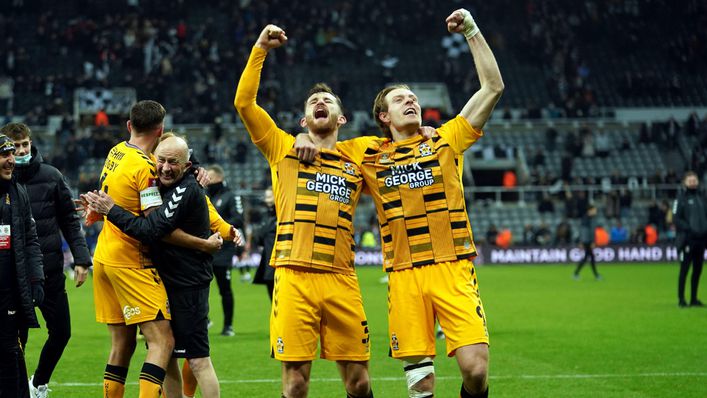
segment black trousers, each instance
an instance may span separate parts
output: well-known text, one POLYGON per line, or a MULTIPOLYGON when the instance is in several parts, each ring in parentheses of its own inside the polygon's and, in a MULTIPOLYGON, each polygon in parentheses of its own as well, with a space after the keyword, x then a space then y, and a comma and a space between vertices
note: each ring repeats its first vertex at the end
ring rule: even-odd
POLYGON ((0 306, 0 339, 0 398, 29 398, 29 392, 26 365, 24 359, 24 355, 20 345, 18 336, 19 330, 17 319, 17 312, 4 306, 0 306))
POLYGON ((232 326, 234 307, 234 300, 231 285, 231 266, 224 267, 218 266, 213 267, 215 277, 222 300, 222 305, 224 313, 224 327, 232 326))
MULTIPOLYGON (((71 328, 68 298, 65 286, 65 276, 62 271, 56 274, 46 276, 44 285, 45 297, 43 303, 39 308, 45 321, 48 332, 48 336, 40 355, 37 367, 34 373, 34 385, 40 385, 47 384, 67 345, 71 335, 71 328)), ((20 338, 23 349, 27 346, 28 330, 23 328, 20 332, 20 338)))
POLYGON ((705 243, 705 241, 691 242, 684 247, 680 252, 680 268, 678 286, 678 297, 680 302, 685 302, 685 286, 690 266, 692 265, 691 288, 691 302, 695 302, 698 300, 697 296, 699 283, 704 261, 705 243))
POLYGON ((579 262, 575 271, 575 275, 579 275, 580 272, 587 260, 589 260, 591 265, 592 271, 595 277, 598 277, 598 273, 596 267, 595 258, 591 244, 583 243, 583 247, 585 251, 585 254, 582 260, 579 262))

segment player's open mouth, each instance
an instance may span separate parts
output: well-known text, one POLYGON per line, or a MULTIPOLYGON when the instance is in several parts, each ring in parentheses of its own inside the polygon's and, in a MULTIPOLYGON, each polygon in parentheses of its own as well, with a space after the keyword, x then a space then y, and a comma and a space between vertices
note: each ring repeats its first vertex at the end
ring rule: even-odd
POLYGON ((409 108, 404 111, 404 115, 417 115, 417 112, 415 108, 409 108))
POLYGON ((324 119, 328 118, 329 115, 327 109, 323 107, 315 109, 314 116, 315 119, 324 118, 324 119))

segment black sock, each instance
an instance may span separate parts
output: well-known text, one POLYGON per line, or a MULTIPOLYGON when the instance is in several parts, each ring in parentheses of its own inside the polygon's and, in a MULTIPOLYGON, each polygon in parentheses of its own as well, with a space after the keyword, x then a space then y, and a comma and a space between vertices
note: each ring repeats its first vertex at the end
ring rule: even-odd
POLYGON ((123 384, 125 384, 128 372, 128 368, 114 365, 107 364, 105 370, 104 375, 104 379, 114 381, 123 384))
POLYGON ((467 392, 462 382, 462 384, 460 392, 460 398, 488 398, 488 394, 489 390, 488 385, 484 392, 474 395, 467 392))

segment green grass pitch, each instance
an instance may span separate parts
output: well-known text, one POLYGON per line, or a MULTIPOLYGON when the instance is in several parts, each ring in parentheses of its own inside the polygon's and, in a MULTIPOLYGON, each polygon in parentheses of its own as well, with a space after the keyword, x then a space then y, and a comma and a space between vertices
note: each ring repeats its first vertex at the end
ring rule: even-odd
MULTIPOLYGON (((487 315, 491 340, 490 379, 491 397, 707 397, 707 308, 678 309, 676 296, 677 264, 644 264, 639 265, 600 265, 604 281, 594 281, 588 268, 578 282, 571 278, 572 266, 485 266, 478 269, 480 288, 487 315)), ((269 303, 264 286, 245 284, 234 280, 236 337, 221 337, 222 315, 216 285, 211 290, 211 316, 214 322, 210 335, 213 361, 222 385, 222 397, 280 397, 280 364, 269 357, 268 336, 269 303)), ((86 286, 77 289, 67 280, 72 312, 73 336, 50 383, 51 397, 93 397, 101 395, 102 375, 109 349, 109 338, 105 326, 95 323, 90 279, 86 286)), ((371 332, 372 356, 370 368, 375 396, 379 398, 407 396, 401 365, 387 356, 386 286, 378 282, 383 272, 378 268, 366 267, 358 270, 371 332)), ((314 363, 309 397, 345 397, 335 364, 318 359, 314 363)), ((460 379, 455 360, 444 355, 444 341, 438 341, 436 397, 457 397, 460 385, 460 379)), ((125 397, 137 397, 137 378, 145 350, 139 345, 130 368, 125 397)), ((33 371, 46 330, 31 331, 27 353, 28 368, 33 371)), ((707 302, 707 281, 703 281, 701 298, 707 302)))

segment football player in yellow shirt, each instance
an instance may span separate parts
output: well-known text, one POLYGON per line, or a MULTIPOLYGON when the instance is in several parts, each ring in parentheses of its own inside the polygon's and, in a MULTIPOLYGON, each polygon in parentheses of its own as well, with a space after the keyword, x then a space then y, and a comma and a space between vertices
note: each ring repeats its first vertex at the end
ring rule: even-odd
POLYGON ((464 199, 462 179, 463 152, 483 135, 482 130, 505 87, 493 54, 469 12, 459 8, 446 19, 449 32, 464 34, 474 59, 481 86, 463 108, 458 116, 438 129, 438 137, 427 140, 415 134, 421 123, 421 108, 414 93, 405 86, 392 86, 381 91, 375 100, 373 115, 380 128, 391 140, 369 148, 362 161, 365 183, 372 192, 381 226, 385 269, 389 272, 389 330, 392 356, 403 360, 409 392, 413 396, 430 396, 434 392, 435 318, 446 334, 447 355, 456 357, 463 379, 460 394, 461 398, 488 397, 488 335, 485 316, 479 294, 475 270, 470 258, 476 254, 464 199))
MULTIPOLYGON (((99 236, 94 256, 94 297, 97 321, 107 324, 111 338, 111 350, 104 375, 104 397, 122 397, 129 364, 136 345, 137 325, 147 339, 148 351, 140 375, 140 397, 159 397, 167 363, 171 357, 174 342, 169 322, 170 317, 168 301, 164 286, 147 253, 147 247, 125 234, 106 220, 99 236)), ((146 100, 139 102, 132 107, 127 127, 131 138, 118 144, 111 149, 105 162, 100 179, 100 189, 111 195, 117 204, 136 215, 155 209, 162 203, 158 188, 154 157, 152 153, 163 132, 164 107, 155 101, 146 100)), ((176 244, 195 243, 182 231, 176 231, 170 238, 176 244)), ((96 213, 87 213, 87 223, 97 222, 96 213)), ((218 239, 209 241, 218 245, 218 239)))
POLYGON ((276 241, 270 263, 275 269, 275 286, 270 322, 271 355, 282 362, 283 397, 296 398, 307 396, 312 363, 316 356, 317 346, 321 340, 320 357, 337 362, 348 397, 373 397, 368 370, 370 356, 368 327, 354 266, 353 214, 362 189, 361 171, 337 147, 338 128, 346 122, 339 98, 325 84, 318 84, 311 90, 305 103, 305 116, 301 122, 322 150, 312 163, 300 162, 293 147, 295 138, 277 127, 271 118, 256 102, 261 70, 268 51, 283 45, 287 39, 283 30, 273 25, 268 25, 257 39, 239 83, 234 103, 254 143, 270 163, 278 222, 276 241))
MULTIPOLYGON (((485 316, 479 294, 475 269, 471 261, 476 253, 464 198, 462 179, 463 153, 483 135, 482 129, 503 92, 504 84, 493 54, 469 12, 464 9, 455 10, 446 20, 449 32, 464 34, 474 59, 481 87, 470 99, 457 117, 440 127, 435 138, 421 137, 417 133, 421 123, 421 109, 416 95, 405 85, 395 85, 383 89, 374 100, 373 117, 387 139, 369 140, 362 138, 342 142, 354 163, 361 166, 364 182, 374 199, 381 229, 384 268, 389 274, 389 321, 390 351, 393 357, 403 360, 409 395, 413 397, 432 397, 434 392, 435 320, 438 320, 445 334, 447 355, 456 357, 463 379, 460 394, 462 398, 488 396, 488 335, 485 316)), ((309 143, 299 135, 296 149, 312 153, 309 143)))
MULTIPOLYGON (((94 257, 94 296, 97 322, 107 323, 111 338, 111 351, 104 375, 104 397, 122 397, 129 363, 134 351, 137 324, 145 336, 149 348, 140 375, 140 397, 158 397, 168 361, 174 344, 169 321, 170 317, 165 289, 147 254, 147 248, 106 221, 99 235, 94 257)), ((132 107, 127 125, 131 139, 120 143, 111 149, 105 162, 100 179, 100 189, 110 193, 121 206, 137 215, 161 204, 154 161, 152 153, 163 131, 164 108, 156 101, 140 101, 132 107)))

